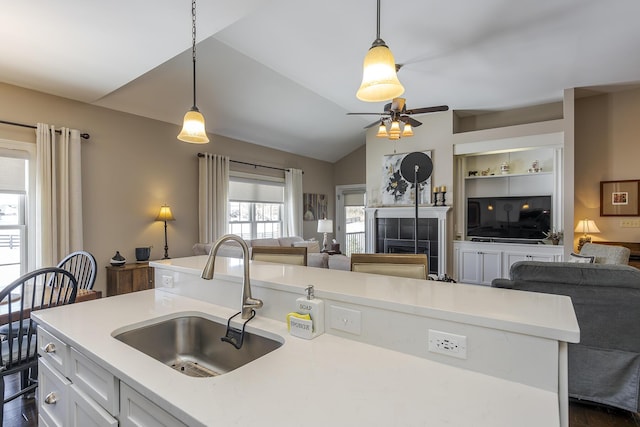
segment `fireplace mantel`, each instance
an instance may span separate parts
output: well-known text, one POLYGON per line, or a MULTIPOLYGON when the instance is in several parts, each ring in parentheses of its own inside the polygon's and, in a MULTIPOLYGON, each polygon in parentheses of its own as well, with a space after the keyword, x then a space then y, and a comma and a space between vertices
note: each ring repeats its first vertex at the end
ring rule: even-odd
MULTIPOLYGON (((366 228, 365 227, 366 243, 366 252, 371 253, 376 252, 376 223, 378 218, 415 218, 415 206, 403 206, 401 207, 373 207, 365 208, 366 228)), ((442 276, 446 273, 447 261, 447 214, 451 210, 451 206, 418 206, 418 218, 438 218, 438 277, 442 276)))

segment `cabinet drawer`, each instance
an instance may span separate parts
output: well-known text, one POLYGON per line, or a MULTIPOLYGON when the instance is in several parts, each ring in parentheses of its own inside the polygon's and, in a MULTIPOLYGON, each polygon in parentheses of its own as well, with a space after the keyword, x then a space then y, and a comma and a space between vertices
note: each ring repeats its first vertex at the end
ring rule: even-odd
POLYGON ((119 396, 119 381, 112 374, 72 348, 70 352, 70 379, 78 388, 114 416, 118 416, 119 396))
POLYGON ((43 424, 52 427, 64 427, 68 426, 68 396, 70 381, 59 373, 56 368, 52 367, 44 358, 40 358, 38 363, 39 367, 39 372, 38 377, 39 383, 37 388, 38 392, 39 416, 44 420, 43 424))
POLYGON ((75 384, 71 384, 69 388, 69 399, 70 403, 69 412, 69 426, 76 427, 109 427, 118 425, 118 421, 92 399, 78 388, 75 384))
POLYGON ((38 326, 37 331, 38 353, 42 359, 46 360, 50 365, 56 369, 63 375, 68 378, 69 376, 69 348, 66 344, 49 332, 38 326))
POLYGON ((121 400, 120 423, 120 427, 154 427, 158 426, 175 427, 186 427, 186 425, 161 408, 156 405, 124 383, 120 383, 121 387, 120 396, 121 400))

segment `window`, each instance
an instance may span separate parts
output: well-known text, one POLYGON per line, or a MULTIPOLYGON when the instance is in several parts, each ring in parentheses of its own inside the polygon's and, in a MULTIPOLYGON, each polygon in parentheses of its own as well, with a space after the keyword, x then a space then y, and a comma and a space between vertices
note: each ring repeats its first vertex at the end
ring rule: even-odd
POLYGON ((255 177, 244 175, 238 176, 231 176, 229 186, 229 232, 245 239, 270 238, 277 238, 282 237, 284 200, 284 185, 282 180, 274 181, 267 177, 255 177))
POLYGON ((29 258, 28 225, 30 221, 29 212, 34 209, 29 209, 29 184, 33 185, 32 180, 29 176, 29 152, 24 150, 25 143, 13 143, 6 141, 0 141, 0 287, 4 287, 29 270, 29 258))

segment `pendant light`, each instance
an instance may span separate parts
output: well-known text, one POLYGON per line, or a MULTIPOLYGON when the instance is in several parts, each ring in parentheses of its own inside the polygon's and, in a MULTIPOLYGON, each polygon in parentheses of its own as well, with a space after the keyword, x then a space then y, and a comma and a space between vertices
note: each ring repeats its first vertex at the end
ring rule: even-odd
POLYGON ((192 50, 193 72, 193 105, 191 108, 185 115, 182 129, 177 138, 182 141, 190 143, 201 144, 208 143, 209 139, 206 133, 204 118, 196 106, 196 1, 192 0, 192 50))
POLYGON ((377 0, 377 28, 376 37, 364 60, 363 69, 363 77, 361 85, 356 94, 357 98, 363 101, 370 102, 379 102, 398 97, 404 93, 404 88, 398 79, 396 69, 395 61, 393 55, 388 47, 380 37, 380 0, 377 0))

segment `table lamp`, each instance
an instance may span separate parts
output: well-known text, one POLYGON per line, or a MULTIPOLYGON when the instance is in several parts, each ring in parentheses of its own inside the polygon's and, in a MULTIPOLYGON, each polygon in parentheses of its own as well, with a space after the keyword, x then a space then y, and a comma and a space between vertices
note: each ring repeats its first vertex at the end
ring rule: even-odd
POLYGON ((175 219, 173 215, 169 206, 164 204, 160 209, 160 210, 155 220, 158 221, 164 221, 164 238, 165 242, 164 249, 164 255, 163 259, 169 259, 168 251, 167 228, 167 221, 174 221, 175 219))
POLYGON ((318 224, 317 233, 324 233, 323 246, 324 251, 329 251, 329 245, 328 238, 327 234, 333 232, 333 221, 325 218, 325 219, 318 220, 318 224))
POLYGON ((579 238, 578 251, 579 252, 585 243, 591 243, 591 238, 587 233, 600 233, 600 231, 593 220, 584 219, 579 221, 574 231, 578 233, 578 232, 582 232, 583 236, 579 238))

